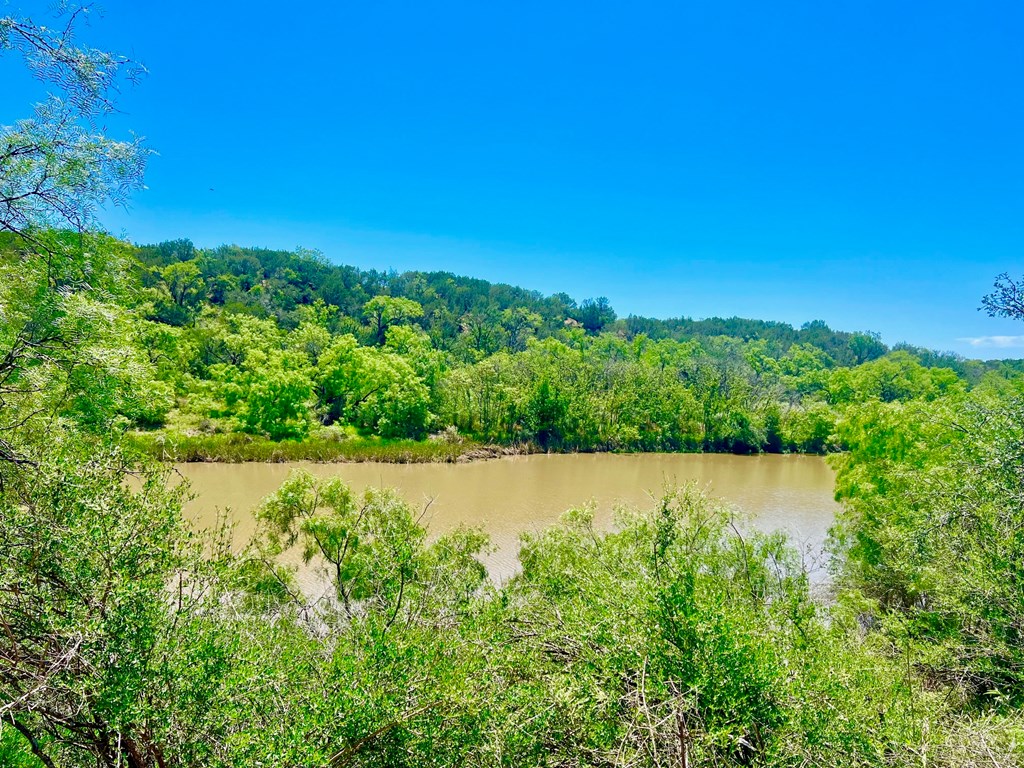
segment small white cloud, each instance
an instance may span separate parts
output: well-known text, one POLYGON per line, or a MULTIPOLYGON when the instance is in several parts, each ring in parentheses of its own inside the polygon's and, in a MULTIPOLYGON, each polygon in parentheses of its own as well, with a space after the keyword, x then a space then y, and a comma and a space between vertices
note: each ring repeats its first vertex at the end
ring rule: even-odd
POLYGON ((958 341, 965 342, 974 347, 1003 348, 1017 348, 1024 347, 1024 335, 994 335, 988 336, 959 338, 958 341))

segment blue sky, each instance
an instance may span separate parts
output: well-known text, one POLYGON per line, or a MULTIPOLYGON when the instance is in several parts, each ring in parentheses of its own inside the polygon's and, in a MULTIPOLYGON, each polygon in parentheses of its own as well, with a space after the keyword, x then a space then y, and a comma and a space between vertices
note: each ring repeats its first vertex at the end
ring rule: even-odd
MULTIPOLYGON (((887 343, 903 341, 974 356, 1024 356, 1024 323, 989 318, 976 310, 998 272, 1024 273, 1024 6, 1018 3, 891 2, 451 3, 336 2, 288 7, 236 2, 157 4, 106 0, 80 39, 134 55, 151 70, 142 84, 125 92, 108 131, 134 130, 159 152, 130 211, 109 211, 104 220, 113 231, 143 243, 185 236, 204 246, 226 243, 321 250, 331 259, 368 268, 439 269, 585 298, 605 294, 620 314, 753 317, 799 323, 821 318, 837 329, 878 331, 887 343)), ((0 123, 26 116, 43 91, 10 56, 0 60, 0 123)), ((48 3, 13 0, 6 9, 45 20, 48 3)))

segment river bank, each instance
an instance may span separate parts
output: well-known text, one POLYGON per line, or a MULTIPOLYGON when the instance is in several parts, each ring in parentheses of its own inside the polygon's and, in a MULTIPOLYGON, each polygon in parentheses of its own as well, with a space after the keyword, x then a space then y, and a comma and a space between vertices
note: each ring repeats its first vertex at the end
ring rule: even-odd
MULTIPOLYGON (((130 432, 126 441, 137 450, 160 460, 177 463, 202 463, 215 462, 232 463, 253 462, 276 463, 303 461, 322 463, 374 462, 403 464, 426 463, 459 463, 492 459, 506 456, 529 455, 541 453, 574 454, 581 451, 546 449, 532 443, 505 445, 490 444, 459 436, 453 438, 443 435, 423 440, 391 440, 374 437, 352 436, 339 437, 335 432, 325 437, 310 436, 300 440, 274 441, 264 437, 242 433, 192 434, 164 431, 150 432, 130 432)), ((609 449, 582 451, 586 453, 613 453, 642 454, 648 451, 609 449)), ((670 452, 681 454, 710 454, 735 455, 725 452, 695 450, 670 452)), ((822 455, 817 453, 795 452, 801 455, 822 455)))
POLYGON ((503 446, 482 443, 468 439, 389 440, 372 437, 350 436, 309 437, 300 441, 273 441, 264 437, 235 433, 193 435, 163 431, 159 432, 132 432, 127 435, 127 442, 137 450, 160 460, 177 463, 203 463, 212 462, 235 463, 250 462, 279 463, 299 461, 323 463, 372 462, 403 464, 422 463, 452 463, 482 460, 513 455, 523 455, 541 452, 537 447, 527 444, 503 446))

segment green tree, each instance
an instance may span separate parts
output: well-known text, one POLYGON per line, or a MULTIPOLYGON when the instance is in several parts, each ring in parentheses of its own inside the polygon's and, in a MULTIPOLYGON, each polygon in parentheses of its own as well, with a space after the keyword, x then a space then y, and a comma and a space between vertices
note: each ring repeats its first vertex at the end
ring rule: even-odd
POLYGON ((915 654, 912 661, 936 679, 955 685, 964 694, 981 701, 1024 701, 1024 661, 1019 640, 1024 629, 1024 567, 1019 554, 1024 543, 1024 512, 1021 479, 1024 407, 1018 396, 995 402, 985 394, 955 394, 938 400, 901 403, 872 402, 849 411, 839 426, 839 436, 850 451, 836 456, 838 498, 844 502, 844 511, 835 532, 837 546, 847 553, 841 574, 846 585, 868 599, 864 606, 896 642, 915 654))
POLYGON ((154 318, 171 325, 182 326, 192 322, 199 310, 202 301, 206 298, 206 284, 202 276, 202 271, 196 260, 174 262, 159 270, 161 290, 156 294, 154 302, 154 318))
POLYGON ((354 337, 347 335, 337 338, 320 357, 315 375, 318 397, 327 423, 339 421, 372 431, 384 437, 423 437, 429 421, 429 392, 411 365, 401 356, 387 349, 360 346, 354 337))
POLYGON ((875 399, 885 402, 904 401, 919 398, 931 399, 962 388, 963 383, 953 370, 942 368, 925 368, 910 352, 898 351, 853 368, 842 368, 832 371, 827 388, 827 396, 830 402, 836 404, 859 402, 875 399))
POLYGON ((616 319, 616 314, 605 297, 600 297, 596 299, 588 299, 582 302, 575 314, 576 318, 589 333, 597 333, 616 319))
POLYGON ((222 365, 215 366, 210 370, 218 384, 218 393, 225 405, 224 414, 236 417, 244 431, 268 436, 271 440, 300 439, 307 434, 314 420, 312 405, 312 382, 307 360, 304 356, 278 350, 268 353, 253 349, 241 367, 222 365))
POLYGON ((134 190, 140 188, 148 153, 139 140, 117 141, 94 129, 99 119, 115 109, 113 97, 122 81, 137 79, 144 70, 138 64, 123 56, 75 44, 75 25, 88 9, 80 8, 71 12, 69 22, 53 28, 12 16, 0 16, 0 52, 20 52, 34 75, 59 91, 35 107, 35 115, 0 130, 0 230, 29 236, 33 228, 50 225, 86 230, 94 225, 96 209, 105 203, 123 204, 134 190))
POLYGON ((194 633, 216 607, 215 551, 207 551, 187 533, 180 511, 184 488, 171 489, 167 474, 140 467, 114 448, 51 432, 49 444, 33 455, 33 472, 7 476, 0 497, 0 607, 4 630, 0 635, 0 711, 4 738, 12 726, 23 748, 44 766, 122 765, 139 768, 176 762, 188 763, 203 733, 205 713, 216 694, 223 648, 212 642, 214 634, 194 633), (133 489, 126 480, 129 473, 134 477, 133 489))
POLYGON ((460 355, 463 359, 475 362, 496 352, 500 347, 497 328, 491 319, 479 313, 468 312, 459 319, 460 343, 460 355))
POLYGON ((260 527, 245 576, 256 593, 269 597, 267 613, 252 614, 257 646, 245 678, 262 683, 230 688, 231 706, 218 705, 232 765, 252 764, 276 757, 294 765, 405 764, 461 765, 474 762, 472 750, 485 738, 480 727, 486 716, 474 690, 487 662, 477 637, 468 631, 487 574, 477 558, 487 541, 481 533, 460 528, 426 544, 426 534, 410 507, 393 491, 371 490, 357 496, 339 480, 318 481, 306 472, 296 472, 257 511, 260 527), (327 599, 301 595, 274 556, 292 545, 298 545, 306 562, 319 563, 332 594, 327 599), (267 684, 284 695, 264 696, 267 684))
POLYGON ((396 324, 423 316, 423 307, 417 302, 404 298, 381 295, 377 295, 365 303, 363 307, 363 314, 370 324, 377 345, 384 345, 388 328, 396 324))
POLYGON ((492 677, 506 682, 492 738, 523 764, 571 762, 585 754, 590 765, 875 765, 900 754, 898 743, 912 717, 913 692, 885 658, 848 644, 844 623, 823 621, 809 596, 807 581, 781 537, 754 534, 691 489, 668 490, 652 510, 619 512, 614 533, 596 531, 591 509, 570 510, 557 527, 525 537, 520 555, 524 570, 502 593, 503 622, 495 627, 492 677))
POLYGON ((525 307, 517 307, 504 310, 501 315, 501 325, 508 335, 507 347, 512 352, 525 350, 528 339, 535 334, 541 326, 543 321, 541 316, 525 307))

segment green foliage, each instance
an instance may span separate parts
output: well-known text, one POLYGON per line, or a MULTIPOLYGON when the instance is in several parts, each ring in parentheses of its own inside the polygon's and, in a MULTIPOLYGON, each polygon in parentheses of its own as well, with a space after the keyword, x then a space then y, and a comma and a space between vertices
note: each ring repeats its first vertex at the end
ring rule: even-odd
POLYGON ((194 259, 186 261, 177 261, 157 270, 159 278, 158 287, 152 290, 152 319, 174 326, 183 326, 191 322, 199 311, 202 302, 206 297, 206 286, 198 262, 194 259))
POLYGON ((328 424, 340 420, 387 438, 400 437, 422 438, 425 434, 429 417, 429 391, 405 357, 387 349, 360 346, 354 337, 347 335, 335 339, 321 356, 315 373, 320 402, 328 424))
POLYGON ((836 332, 819 320, 797 329, 783 323, 731 318, 713 318, 697 321, 685 318, 662 320, 634 317, 618 320, 606 299, 586 300, 579 304, 564 293, 546 297, 536 292, 442 272, 379 273, 331 263, 320 254, 302 250, 290 252, 228 246, 197 252, 187 240, 140 247, 140 257, 147 266, 159 269, 173 263, 197 258, 213 304, 263 317, 272 316, 289 329, 299 323, 302 308, 318 300, 339 309, 331 324, 332 332, 349 333, 381 345, 391 324, 415 319, 430 336, 435 347, 456 353, 464 361, 474 361, 502 349, 522 352, 528 337, 564 336, 568 320, 591 333, 610 332, 630 340, 642 334, 654 340, 698 340, 704 344, 723 335, 745 341, 765 341, 773 357, 783 355, 793 344, 814 346, 838 365, 853 366, 882 356, 888 349, 872 334, 836 332), (395 303, 399 299, 414 302, 417 306, 395 303), (393 309, 398 310, 394 318, 385 317, 393 309))
POLYGON ((795 406, 788 409, 782 416, 780 425, 782 445, 787 449, 793 451, 801 450, 816 453, 826 453, 831 446, 834 433, 836 414, 823 402, 812 402, 806 406, 795 406))
MULTIPOLYGON (((7 725, 15 727, 35 749, 60 765, 88 765, 90 758, 133 753, 136 765, 149 765, 168 754, 188 757, 198 735, 183 724, 198 725, 216 687, 212 674, 224 649, 198 629, 216 566, 187 532, 179 514, 183 489, 168 489, 168 475, 137 466, 115 449, 52 433, 49 446, 32 454, 32 472, 7 474, 0 500, 0 611, 5 629, 0 644, 0 705, 7 725)), ((11 746, 5 730, 3 749, 11 746)))
POLYGON ((568 333, 462 365, 412 325, 392 325, 379 348, 331 329, 338 316, 325 304, 309 304, 296 325, 207 306, 182 328, 148 320, 145 294, 96 291, 122 260, 89 259, 84 251, 67 269, 101 264, 89 286, 63 276, 55 293, 42 259, 11 262, 3 285, 8 392, 5 408, 9 455, 0 465, 0 612, 8 628, 0 638, 0 755, 9 764, 93 765, 412 764, 678 764, 684 751, 693 764, 913 764, 940 747, 971 758, 957 697, 973 696, 1001 711, 986 715, 984 748, 1013 755, 1020 623, 1016 529, 1017 457, 1020 415, 966 408, 1013 392, 1012 385, 990 385, 969 396, 944 372, 924 373, 904 356, 850 369, 855 392, 873 393, 839 406, 825 400, 833 369, 823 355, 802 347, 777 360, 763 342, 689 342, 568 333), (572 512, 564 525, 524 540, 522 573, 502 588, 489 586, 479 558, 486 538, 466 529, 430 539, 412 509, 394 492, 374 490, 358 498, 340 483, 296 474, 259 509, 260 537, 236 558, 222 539, 196 538, 181 522, 184 491, 105 443, 128 419, 140 426, 161 420, 173 391, 172 424, 194 417, 197 434, 137 433, 132 440, 167 458, 223 457, 277 459, 300 456, 453 460, 474 443, 388 441, 355 433, 422 435, 430 424, 560 448, 731 449, 847 445, 838 487, 851 509, 843 523, 851 552, 841 603, 827 611, 811 600, 806 579, 780 537, 751 534, 693 491, 671 492, 651 512, 622 513, 613 533, 595 531, 587 511, 572 512), (882 401, 877 384, 890 369, 900 373, 903 400, 882 401), (316 577, 301 582, 286 563, 296 555, 316 577))
POLYGON ((380 295, 369 300, 363 307, 363 314, 370 323, 377 343, 383 344, 386 337, 387 330, 394 325, 403 321, 423 316, 423 308, 418 302, 405 298, 380 295))
POLYGON ((282 352, 269 355, 254 353, 247 357, 245 367, 235 376, 237 369, 225 369, 225 400, 229 409, 237 405, 237 416, 245 431, 260 434, 265 434, 273 440, 305 437, 312 423, 310 402, 312 395, 312 382, 302 360, 282 352))
POLYGON ((1024 630, 1024 594, 1021 590, 1024 516, 1021 505, 1022 404, 1016 399, 993 401, 982 396, 957 395, 928 404, 882 405, 851 415, 839 429, 851 451, 838 459, 837 497, 845 501, 845 512, 835 536, 849 554, 842 572, 846 585, 870 600, 870 609, 898 642, 912 645, 916 663, 936 679, 959 684, 968 695, 992 702, 1024 700, 1023 658, 1019 640, 1024 630))
POLYGON ((170 387, 158 379, 159 373, 143 350, 130 342, 137 321, 130 311, 113 302, 106 285, 123 277, 122 253, 103 238, 82 238, 75 249, 54 241, 53 247, 62 249, 60 258, 27 246, 0 252, 0 372, 3 383, 4 404, 0 409, 0 441, 5 431, 38 425, 58 414, 88 429, 103 433, 117 423, 143 427, 160 426, 173 404, 170 387))
MULTIPOLYGON (((926 365, 918 352, 906 349, 846 368, 823 346, 764 338, 623 336, 579 328, 545 329, 550 318, 523 298, 495 325, 459 281, 380 279, 372 294, 352 303, 355 284, 332 286, 337 303, 317 295, 335 272, 316 254, 293 254, 254 280, 273 255, 227 249, 198 255, 184 242, 137 253, 113 240, 49 234, 62 259, 23 240, 4 240, 0 252, 0 619, 0 762, 13 765, 603 765, 916 765, 941 754, 949 764, 1019 760, 1023 614, 1021 484, 1024 411, 1011 365, 995 369, 972 391, 953 369, 926 365), (621 513, 612 532, 596 531, 588 510, 571 511, 561 526, 524 538, 521 573, 501 588, 488 584, 481 560, 487 538, 472 529, 428 537, 417 512, 392 490, 353 495, 342 483, 296 473, 258 509, 259 535, 240 555, 230 555, 225 535, 195 536, 180 518, 185 489, 123 451, 132 444, 164 458, 452 460, 475 448, 473 437, 561 450, 831 450, 839 447, 837 492, 846 505, 835 536, 840 593, 834 606, 814 602, 797 558, 780 536, 756 535, 692 490, 669 491, 651 511, 621 513), (415 327, 416 307, 377 292, 396 284, 432 300, 415 327), (135 434, 119 449, 120 427, 153 428, 165 423, 169 430, 135 434), (462 311, 443 315, 439 296, 446 290, 462 311), (444 428, 445 439, 420 441, 429 430, 444 428)), ((855 359, 872 357, 875 339, 855 337, 846 348, 855 359)), ((545 311, 575 311, 567 297, 555 297, 545 311)), ((814 325, 804 337, 827 338, 828 330, 814 325)))
POLYGON ((494 664, 509 687, 502 697, 494 748, 510 764, 578 762, 583 765, 721 765, 882 764, 921 735, 912 726, 914 700, 923 701, 920 691, 886 659, 853 641, 844 622, 823 620, 808 594, 806 580, 781 538, 742 532, 728 511, 715 507, 692 489, 668 492, 653 511, 620 513, 616 533, 597 533, 588 509, 568 512, 562 525, 523 540, 523 572, 503 591, 494 664))
POLYGON ((233 687, 211 715, 229 736, 224 745, 228 765, 242 765, 274 759, 293 764, 461 764, 474 740, 472 694, 467 690, 484 660, 464 633, 464 624, 486 575, 476 556, 487 541, 480 533, 464 530, 453 532, 429 544, 411 509, 392 491, 368 491, 360 500, 339 481, 318 482, 306 473, 295 473, 258 510, 261 532, 240 575, 255 600, 246 603, 256 635, 243 663, 245 679, 269 680, 284 696, 267 697, 245 686, 233 687), (306 602, 273 557, 294 544, 300 545, 304 560, 321 562, 334 599, 306 602), (267 610, 277 618, 267 623, 267 610))
POLYGON ((431 572, 431 581, 442 580, 447 588, 455 590, 461 602, 469 599, 485 578, 485 570, 473 557, 487 543, 481 534, 459 531, 442 538, 430 547, 425 546, 426 534, 403 499, 393 491, 371 490, 358 500, 340 479, 320 483, 307 472, 296 472, 255 512, 266 534, 259 553, 268 562, 299 542, 305 563, 316 558, 326 566, 326 574, 347 617, 379 615, 386 616, 389 627, 407 604, 424 599, 422 570, 455 567, 452 573, 431 572))
POLYGON ((45 226, 71 227, 84 233, 96 224, 96 210, 105 204, 124 205, 132 191, 140 188, 148 153, 139 140, 117 141, 96 128, 100 118, 115 110, 114 98, 125 81, 136 80, 144 70, 126 57, 77 43, 76 34, 80 13, 60 5, 69 18, 48 26, 14 16, 0 16, 0 55, 13 51, 22 55, 32 74, 51 89, 47 101, 34 107, 34 116, 0 128, 0 231, 14 233, 42 245, 34 230, 45 226))
MULTIPOLYGON (((523 539, 522 572, 499 591, 488 587, 478 558, 487 540, 476 531, 458 530, 430 541, 409 506, 392 491, 371 490, 359 498, 340 482, 295 472, 257 511, 261 533, 238 558, 185 532, 179 515, 183 489, 168 490, 164 474, 143 472, 141 481, 125 482, 125 473, 141 469, 117 452, 69 440, 42 456, 29 483, 16 476, 2 490, 0 598, 8 632, 0 642, 0 707, 29 733, 38 751, 59 765, 84 766, 100 761, 235 766, 272 763, 349 765, 480 764, 678 765, 684 752, 691 764, 779 764, 912 765, 941 749, 968 762, 977 754, 1014 755, 1017 721, 986 716, 982 742, 969 742, 959 721, 948 724, 947 695, 929 693, 878 632, 862 635, 854 603, 843 603, 826 615, 810 599, 806 578, 781 537, 753 534, 692 489, 669 491, 651 511, 620 512, 614 533, 597 532, 587 509, 568 512, 562 525, 523 539), (303 590, 281 561, 294 545, 321 576, 303 590)), ((0 753, 10 765, 34 765, 29 739, 6 724, 0 732, 0 753)))
POLYGON ((860 403, 873 399, 883 402, 904 401, 914 399, 932 399, 963 388, 963 384, 954 371, 944 368, 925 368, 913 355, 901 350, 851 369, 838 369, 832 375, 827 387, 827 395, 830 402, 840 404, 855 402, 860 403))
POLYGON ((601 297, 595 300, 588 299, 581 303, 575 314, 575 318, 589 333, 598 333, 617 318, 606 297, 601 297))
POLYGON ((424 441, 406 440, 390 440, 346 434, 333 427, 315 430, 302 441, 276 441, 243 433, 234 432, 215 434, 188 435, 167 431, 156 433, 132 433, 127 440, 145 454, 164 461, 181 462, 219 461, 224 462, 279 462, 309 460, 321 462, 355 461, 402 463, 453 462, 465 457, 490 457, 502 454, 493 448, 486 448, 471 440, 450 441, 441 439, 424 441))
POLYGON ((872 334, 835 332, 819 321, 795 329, 787 324, 731 319, 653 321, 634 317, 619 321, 605 299, 577 303, 562 293, 551 297, 443 273, 383 274, 330 264, 321 254, 303 251, 292 253, 229 246, 198 251, 187 240, 137 248, 141 287, 121 303, 153 323, 136 323, 135 335, 164 385, 173 389, 177 407, 129 417, 141 427, 161 423, 190 435, 240 430, 287 439, 303 439, 317 424, 354 427, 367 436, 419 439, 451 427, 475 440, 553 450, 697 450, 742 453, 794 451, 821 453, 843 448, 834 424, 869 401, 906 402, 937 399, 981 383, 995 388, 1019 373, 1007 363, 982 363, 905 346, 891 353, 872 334))

